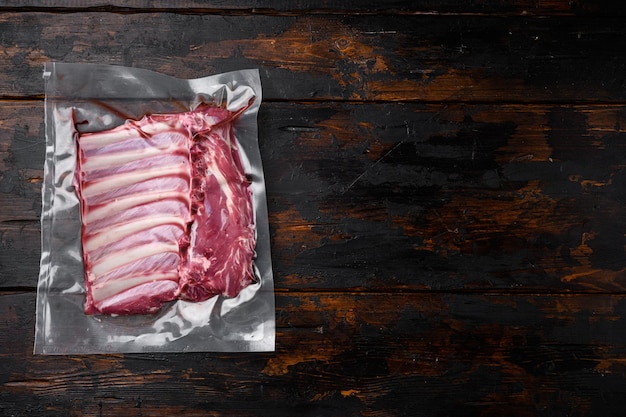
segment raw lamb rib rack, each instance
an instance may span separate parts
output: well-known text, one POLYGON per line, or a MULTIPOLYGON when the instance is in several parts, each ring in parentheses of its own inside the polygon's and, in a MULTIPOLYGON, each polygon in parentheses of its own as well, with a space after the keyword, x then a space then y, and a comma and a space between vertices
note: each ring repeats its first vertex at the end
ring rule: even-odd
POLYGON ((255 245, 254 219, 249 182, 245 174, 231 124, 243 110, 232 112, 218 106, 202 105, 195 110, 184 113, 151 115, 107 131, 77 135, 78 155, 76 174, 76 187, 81 205, 83 254, 87 295, 84 311, 88 314, 143 314, 156 312, 166 303, 179 298, 192 301, 203 301, 217 294, 233 297, 255 280, 252 263, 255 245))

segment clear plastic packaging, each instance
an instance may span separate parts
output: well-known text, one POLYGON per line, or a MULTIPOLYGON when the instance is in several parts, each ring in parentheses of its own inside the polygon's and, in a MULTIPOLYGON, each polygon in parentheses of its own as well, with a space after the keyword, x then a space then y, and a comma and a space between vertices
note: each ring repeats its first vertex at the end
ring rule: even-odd
POLYGON ((258 145, 257 114, 262 99, 258 70, 242 70, 190 80, 180 79, 141 69, 107 65, 47 63, 44 69, 46 92, 45 112, 46 154, 42 195, 42 253, 38 287, 34 354, 65 354, 208 351, 234 352, 273 351, 275 338, 275 308, 264 178, 258 145), (167 303, 154 314, 109 315, 105 314, 85 314, 86 287, 82 240, 81 201, 77 193, 76 181, 78 136, 92 132, 102 132, 151 115, 170 115, 190 112, 208 103, 237 113, 232 129, 252 195, 252 205, 256 243, 253 261, 254 281, 233 297, 216 295, 204 301, 189 301, 178 299, 167 303))

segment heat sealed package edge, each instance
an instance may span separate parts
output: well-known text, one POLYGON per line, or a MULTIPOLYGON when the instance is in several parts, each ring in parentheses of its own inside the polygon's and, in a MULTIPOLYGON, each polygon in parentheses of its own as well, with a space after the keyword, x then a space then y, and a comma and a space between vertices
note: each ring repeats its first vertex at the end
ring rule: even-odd
POLYGON ((34 353, 53 354, 214 351, 235 352, 274 350, 275 332, 274 296, 264 178, 258 143, 257 115, 262 96, 258 70, 242 70, 194 79, 181 79, 141 69, 110 65, 46 63, 44 68, 46 153, 42 194, 42 250, 38 285, 34 353))

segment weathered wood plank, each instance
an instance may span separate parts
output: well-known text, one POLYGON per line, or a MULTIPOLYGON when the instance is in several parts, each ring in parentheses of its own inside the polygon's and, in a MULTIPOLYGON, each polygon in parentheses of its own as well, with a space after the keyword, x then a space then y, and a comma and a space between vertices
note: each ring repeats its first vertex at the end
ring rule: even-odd
POLYGON ((623 400, 626 339, 624 335, 626 298, 622 295, 533 296, 462 294, 379 294, 321 293, 290 294, 278 293, 277 298, 277 353, 268 354, 179 354, 105 355, 54 357, 31 356, 35 294, 0 294, 0 410, 3 415, 143 415, 267 415, 267 410, 275 410, 277 415, 357 415, 430 416, 453 415, 474 416, 497 415, 504 409, 513 416, 559 415, 582 416, 622 415, 626 410, 623 400))
POLYGON ((287 130, 292 136, 265 135, 274 139, 262 145, 267 174, 274 250, 283 285, 322 288, 329 286, 363 288, 422 288, 427 289, 492 288, 594 291, 623 291, 625 283, 623 220, 624 135, 619 128, 626 114, 621 107, 603 108, 532 106, 419 106, 397 105, 355 106, 319 106, 303 114, 289 112, 269 118, 271 132, 287 130))
MULTIPOLYGON (((370 289, 482 289, 526 291, 624 291, 626 287, 624 256, 626 153, 623 128, 626 123, 626 109, 616 106, 347 104, 266 103, 259 114, 261 150, 265 168, 269 205, 273 259, 279 287, 292 289, 333 288, 370 289)), ((11 140, 0 145, 0 214, 0 287, 34 287, 38 270, 40 194, 43 156, 43 110, 40 102, 3 103, 0 108, 0 133, 11 140)))
POLYGON ((28 287, 33 288, 37 285, 37 279, 39 272, 39 266, 41 251, 40 226, 38 222, 4 222, 0 223, 0 289, 28 287))
POLYGON ((388 1, 279 0, 101 1, 0 0, 0 101, 0 123, 0 319, 0 415, 99 416, 477 416, 625 416, 625 247, 625 74, 626 3, 584 0, 388 1), (267 179, 277 306, 277 352, 258 354, 165 354, 34 357, 32 351, 39 250, 39 217, 43 154, 42 63, 48 60, 111 63, 143 67, 187 78, 246 67, 261 68, 265 102, 260 113, 261 147, 267 179))
POLYGON ((264 96, 267 100, 373 100, 517 102, 562 102, 581 101, 622 102, 626 99, 625 76, 626 57, 622 47, 626 42, 626 29, 621 18, 513 18, 470 16, 379 16, 365 15, 343 16, 249 16, 192 15, 159 13, 136 14, 92 13, 1 13, 0 18, 0 46, 4 53, 0 65, 0 95, 8 97, 41 96, 43 89, 41 74, 43 62, 50 61, 107 63, 141 67, 187 78, 249 67, 259 67, 263 76, 264 96))
POLYGON ((81 1, 67 0, 62 1, 42 0, 2 0, 0 4, 0 8, 25 11, 34 9, 75 10, 127 11, 150 10, 201 13, 236 12, 253 14, 258 13, 365 13, 406 14, 427 13, 431 14, 458 13, 481 14, 518 15, 597 15, 614 16, 626 13, 626 8, 622 2, 610 2, 558 0, 543 1, 529 0, 500 1, 450 0, 388 0, 384 2, 373 0, 330 1, 326 0, 233 0, 226 2, 217 0, 207 1, 199 0, 182 2, 170 0, 123 0, 85 0, 81 1))
POLYGON ((0 101, 0 157, 0 222, 38 220, 41 210, 41 186, 43 178, 43 166, 45 155, 44 109, 42 101, 17 102, 5 101, 0 101))

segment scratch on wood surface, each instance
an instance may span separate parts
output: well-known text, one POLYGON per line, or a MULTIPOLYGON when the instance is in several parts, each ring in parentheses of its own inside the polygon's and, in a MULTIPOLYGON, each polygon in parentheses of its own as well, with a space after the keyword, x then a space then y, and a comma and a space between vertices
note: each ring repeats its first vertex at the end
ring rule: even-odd
POLYGON ((530 153, 526 153, 528 154, 519 155, 512 158, 510 160, 511 163, 516 162, 520 162, 532 160, 534 158, 534 154, 530 153))
POLYGON ((398 32, 394 30, 382 30, 380 31, 367 31, 363 32, 363 34, 368 35, 372 35, 389 34, 395 34, 398 32))
POLYGON ((378 159, 363 172, 358 176, 343 190, 342 194, 344 194, 348 191, 364 176, 373 168, 383 160, 389 155, 396 149, 404 143, 404 139, 395 145, 378 159))

